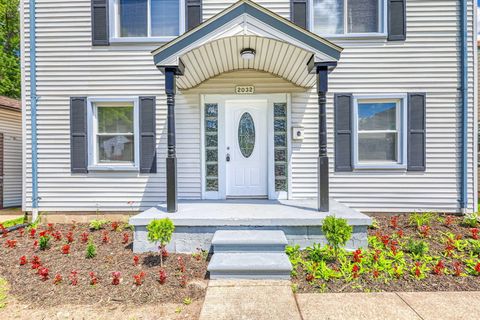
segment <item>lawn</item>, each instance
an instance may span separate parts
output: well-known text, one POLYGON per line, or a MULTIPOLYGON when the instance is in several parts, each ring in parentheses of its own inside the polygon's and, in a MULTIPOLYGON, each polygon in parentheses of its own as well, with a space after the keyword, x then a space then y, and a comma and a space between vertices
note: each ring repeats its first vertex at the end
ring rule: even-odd
POLYGON ((477 227, 478 221, 476 214, 466 218, 428 213, 377 217, 373 227, 369 230, 368 247, 351 252, 340 249, 336 252, 331 246, 315 245, 304 250, 294 247, 287 247, 287 252, 294 267, 292 274, 293 290, 297 292, 365 292, 388 291, 451 291, 480 290, 480 235, 477 227))
POLYGON ((193 255, 164 253, 164 266, 160 268, 160 258, 158 253, 134 254, 132 250, 133 231, 125 223, 99 221, 91 226, 99 230, 92 230, 88 224, 56 224, 40 225, 35 228, 17 230, 0 236, 0 277, 9 282, 10 294, 20 301, 40 307, 46 307, 64 304, 93 304, 115 302, 130 305, 169 303, 181 303, 188 304, 203 297, 205 291, 206 255, 203 251, 193 255))

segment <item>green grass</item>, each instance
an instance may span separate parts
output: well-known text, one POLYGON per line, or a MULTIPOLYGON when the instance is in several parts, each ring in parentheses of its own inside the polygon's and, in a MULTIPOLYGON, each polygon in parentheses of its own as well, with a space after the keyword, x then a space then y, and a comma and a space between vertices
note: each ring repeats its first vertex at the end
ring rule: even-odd
POLYGON ((6 280, 2 278, 0 278, 0 309, 4 308, 6 306, 7 292, 7 284, 8 284, 6 280))
POLYGON ((20 224, 24 223, 24 218, 23 216, 21 217, 9 220, 2 222, 2 225, 6 228, 8 228, 14 226, 18 224, 20 224))

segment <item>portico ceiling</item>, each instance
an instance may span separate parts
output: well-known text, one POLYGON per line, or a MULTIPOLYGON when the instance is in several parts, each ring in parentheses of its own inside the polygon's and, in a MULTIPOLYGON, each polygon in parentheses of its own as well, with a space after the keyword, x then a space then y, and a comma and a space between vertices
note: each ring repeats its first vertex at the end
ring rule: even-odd
POLYGON ((315 85, 315 76, 310 73, 312 65, 317 62, 336 64, 339 58, 342 48, 319 36, 301 28, 259 5, 248 0, 240 1, 193 29, 153 51, 155 65, 160 68, 184 65, 184 74, 177 79, 177 87, 181 89, 188 89, 196 86, 208 79, 226 72, 249 69, 267 72, 285 79, 298 86, 308 88, 315 85), (240 52, 248 48, 256 50, 254 59, 248 60, 242 58, 240 52))

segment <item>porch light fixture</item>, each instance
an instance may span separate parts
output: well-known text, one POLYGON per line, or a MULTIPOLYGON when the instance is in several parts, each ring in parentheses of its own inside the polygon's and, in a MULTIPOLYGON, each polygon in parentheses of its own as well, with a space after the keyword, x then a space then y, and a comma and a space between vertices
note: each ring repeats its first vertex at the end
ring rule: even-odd
POLYGON ((247 60, 252 60, 255 56, 255 50, 250 48, 246 48, 241 50, 240 54, 242 58, 242 59, 247 60))

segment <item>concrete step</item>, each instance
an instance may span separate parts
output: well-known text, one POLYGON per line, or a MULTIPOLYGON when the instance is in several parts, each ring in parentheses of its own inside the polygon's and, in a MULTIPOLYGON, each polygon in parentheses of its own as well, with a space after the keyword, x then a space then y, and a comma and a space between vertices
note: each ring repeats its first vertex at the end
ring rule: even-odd
POLYGON ((224 252, 284 252, 286 246, 288 242, 283 231, 279 230, 220 230, 215 233, 212 242, 213 248, 215 253, 224 252))
POLYGON ((292 267, 287 255, 285 253, 275 252, 223 252, 214 254, 207 268, 210 273, 210 279, 290 279, 290 275, 292 267))

